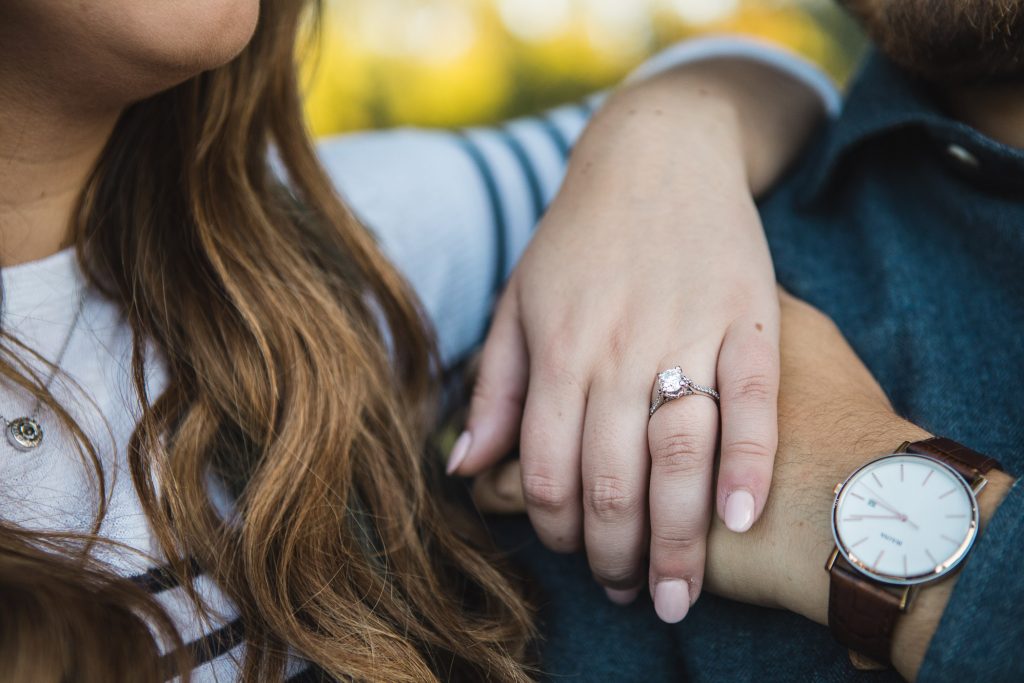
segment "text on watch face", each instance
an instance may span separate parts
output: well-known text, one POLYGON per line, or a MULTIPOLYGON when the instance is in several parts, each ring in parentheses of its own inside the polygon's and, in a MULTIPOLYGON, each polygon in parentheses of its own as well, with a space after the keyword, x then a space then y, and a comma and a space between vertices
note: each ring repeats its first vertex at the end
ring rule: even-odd
POLYGON ((898 582, 931 579, 952 569, 966 553, 974 539, 977 527, 977 507, 969 487, 952 471, 932 459, 914 455, 895 455, 869 464, 857 472, 843 486, 836 501, 834 524, 837 542, 842 553, 854 566, 876 578, 898 582))

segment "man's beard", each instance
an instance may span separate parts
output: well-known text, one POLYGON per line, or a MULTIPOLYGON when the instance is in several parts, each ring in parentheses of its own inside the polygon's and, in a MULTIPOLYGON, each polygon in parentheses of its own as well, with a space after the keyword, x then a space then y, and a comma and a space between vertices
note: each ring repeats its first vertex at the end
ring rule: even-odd
POLYGON ((939 84, 969 84, 989 82, 1024 81, 1024 0, 840 0, 861 22, 881 52, 909 71, 939 84))

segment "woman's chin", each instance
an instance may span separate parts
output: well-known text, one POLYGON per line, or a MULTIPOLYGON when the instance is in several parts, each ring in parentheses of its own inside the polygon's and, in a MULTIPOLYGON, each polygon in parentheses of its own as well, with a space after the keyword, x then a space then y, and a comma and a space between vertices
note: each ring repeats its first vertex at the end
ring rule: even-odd
POLYGON ((259 0, 201 0, 197 2, 137 2, 122 20, 119 32, 123 39, 111 46, 122 59, 133 64, 140 76, 147 75, 154 79, 153 86, 168 87, 204 71, 218 67, 232 60, 248 45, 255 31, 259 16, 259 0))
POLYGON ((106 108, 122 106, 169 88, 200 73, 224 65, 243 51, 253 37, 260 15, 260 0, 95 0, 68 4, 67 0, 19 0, 8 5, 6 0, 0 0, 0 64, 40 76, 36 83, 47 89, 46 100, 56 95, 84 106, 106 108))

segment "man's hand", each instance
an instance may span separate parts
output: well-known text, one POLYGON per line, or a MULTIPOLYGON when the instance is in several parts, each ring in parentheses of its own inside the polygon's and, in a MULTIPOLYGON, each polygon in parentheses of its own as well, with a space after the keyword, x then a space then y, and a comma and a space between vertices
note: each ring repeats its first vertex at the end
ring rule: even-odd
MULTIPOLYGON (((738 600, 790 609, 824 625, 828 619, 829 576, 823 567, 834 545, 830 517, 834 486, 866 462, 894 451, 902 442, 926 439, 931 434, 896 415, 881 389, 831 321, 811 306, 782 294, 782 376, 779 402, 780 445, 769 503, 759 524, 740 541, 716 524, 709 535, 708 586, 713 592, 738 600)), ((909 612, 900 619, 894 637, 894 665, 905 678, 914 679, 955 584, 955 578, 922 587, 909 612)), ((988 485, 979 498, 982 524, 988 521, 1014 480, 1002 472, 991 472, 988 485)))
POLYGON ((781 291, 782 329, 782 371, 779 402, 780 442, 770 500, 762 519, 740 543, 719 527, 713 527, 709 539, 709 590, 738 600, 790 609, 823 623, 827 618, 828 574, 822 569, 833 545, 830 517, 834 486, 867 461, 892 452, 903 442, 927 438, 928 433, 896 415, 882 389, 830 319, 809 305, 781 291))
POLYGON ((719 514, 734 532, 745 532, 758 517, 767 497, 775 451, 778 368, 778 307, 770 256, 751 194, 782 168, 820 110, 807 90, 770 69, 725 64, 712 74, 674 73, 617 94, 596 118, 575 151, 566 182, 507 287, 486 344, 467 427, 452 454, 450 470, 469 477, 488 469, 519 442, 527 510, 541 540, 557 552, 585 549, 594 575, 616 602, 631 602, 649 577, 659 614, 666 621, 680 621, 698 596, 703 581, 704 543, 712 511, 715 452, 722 424, 717 500, 719 514), (698 395, 669 403, 648 420, 649 398, 657 372, 678 365, 698 384, 719 385, 722 417, 714 400, 698 395), (746 127, 759 133, 748 150, 746 127), (744 121, 750 111, 757 111, 757 121, 744 121), (736 107, 750 97, 758 104, 736 107))
MULTIPOLYGON (((713 522, 708 541, 707 586, 712 592, 740 601, 791 610, 823 624, 827 623, 829 577, 823 566, 833 546, 830 517, 834 486, 865 462, 893 451, 903 442, 928 438, 928 432, 896 416, 881 389, 832 322, 815 308, 782 293, 781 389, 779 398, 780 442, 769 501, 759 522, 743 537, 729 532, 719 521, 713 522)), ((901 618, 895 634, 894 664, 904 677, 914 678, 954 586, 955 578, 922 588, 911 610, 901 618)), ((516 508, 514 463, 501 470, 489 473, 476 482, 475 496, 481 507, 507 512, 516 508)), ((988 520, 1012 484, 1011 477, 995 471, 979 500, 983 524, 988 520)))

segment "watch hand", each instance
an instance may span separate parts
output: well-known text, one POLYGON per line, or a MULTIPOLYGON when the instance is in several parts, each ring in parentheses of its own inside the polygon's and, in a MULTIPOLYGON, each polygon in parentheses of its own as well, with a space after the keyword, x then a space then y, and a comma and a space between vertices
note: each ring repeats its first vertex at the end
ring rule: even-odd
POLYGON ((914 523, 904 514, 896 509, 885 501, 869 487, 865 484, 861 483, 861 485, 876 501, 880 505, 885 509, 895 514, 897 518, 906 523, 915 530, 919 530, 919 527, 914 523))
POLYGON ((865 484, 861 483, 861 485, 877 503, 887 510, 898 516, 902 519, 906 516, 889 504, 865 484))
POLYGON ((897 515, 850 515, 846 520, 873 519, 896 519, 904 521, 904 517, 897 515))

